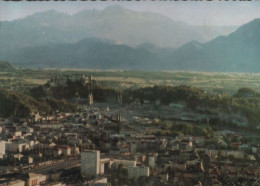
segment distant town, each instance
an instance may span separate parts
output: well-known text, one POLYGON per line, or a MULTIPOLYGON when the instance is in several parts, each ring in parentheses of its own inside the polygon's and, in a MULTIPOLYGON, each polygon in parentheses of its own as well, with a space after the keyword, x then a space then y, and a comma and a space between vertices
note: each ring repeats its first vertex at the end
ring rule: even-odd
POLYGON ((193 112, 186 108, 184 104, 178 103, 171 103, 167 105, 162 105, 159 98, 154 102, 144 99, 133 98, 131 104, 123 103, 122 95, 118 94, 112 102, 95 102, 92 91, 97 83, 91 75, 78 74, 65 77, 54 76, 46 84, 51 87, 66 87, 68 83, 81 82, 89 89, 90 94, 85 97, 89 99, 82 99, 76 95, 77 112, 63 112, 59 110, 45 115, 35 111, 25 118, 9 117, 11 118, 0 118, 0 185, 25 186, 44 185, 48 186, 75 185, 117 186, 126 185, 168 186, 173 185, 185 186, 190 185, 204 186, 213 185, 260 185, 260 178, 259 158, 260 146, 248 144, 241 132, 232 131, 227 129, 213 130, 209 125, 207 118, 203 127, 196 127, 197 119, 203 116, 193 112), (174 117, 170 120, 169 115, 174 117))

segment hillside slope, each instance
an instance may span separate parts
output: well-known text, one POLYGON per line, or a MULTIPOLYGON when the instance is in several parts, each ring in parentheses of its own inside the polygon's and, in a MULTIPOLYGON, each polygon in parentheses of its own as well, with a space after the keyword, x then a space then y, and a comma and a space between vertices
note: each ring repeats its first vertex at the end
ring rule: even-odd
POLYGON ((259 31, 260 27, 260 19, 256 19, 242 26, 236 31, 231 34, 227 36, 222 36, 215 39, 204 44, 194 43, 196 42, 191 42, 174 51, 172 55, 166 61, 168 60, 168 65, 171 64, 177 69, 182 70, 210 71, 233 72, 260 72, 260 35, 259 31))

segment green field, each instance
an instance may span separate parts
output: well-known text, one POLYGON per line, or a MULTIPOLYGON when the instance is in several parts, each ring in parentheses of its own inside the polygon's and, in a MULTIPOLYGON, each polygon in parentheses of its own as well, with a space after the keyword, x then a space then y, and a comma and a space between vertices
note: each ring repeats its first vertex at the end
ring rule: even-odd
POLYGON ((222 73, 200 72, 154 72, 132 71, 110 71, 88 70, 84 69, 78 70, 60 69, 62 70, 51 69, 46 70, 22 70, 14 72, 10 72, 0 73, 0 79, 1 83, 0 86, 4 86, 7 87, 12 84, 12 88, 17 89, 15 86, 30 87, 38 85, 43 84, 53 76, 57 74, 62 75, 62 74, 67 75, 77 73, 81 73, 92 74, 94 79, 100 83, 108 87, 112 87, 120 90, 127 88, 135 88, 158 85, 167 85, 171 86, 182 85, 186 85, 196 87, 204 90, 209 93, 218 94, 224 94, 231 95, 236 92, 239 88, 244 87, 252 88, 257 91, 260 91, 260 74, 238 73, 222 73))

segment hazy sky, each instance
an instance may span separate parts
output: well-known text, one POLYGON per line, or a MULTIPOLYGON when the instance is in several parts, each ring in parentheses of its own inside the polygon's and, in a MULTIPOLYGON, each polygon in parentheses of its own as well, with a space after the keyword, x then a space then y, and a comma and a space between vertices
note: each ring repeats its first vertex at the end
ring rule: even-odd
POLYGON ((169 17, 177 21, 183 21, 193 25, 240 25, 248 22, 256 18, 260 18, 260 2, 241 2, 237 1, 233 2, 209 2, 205 1, 201 2, 193 2, 191 1, 187 2, 177 1, 179 2, 171 1, 154 1, 156 2, 148 1, 124 1, 105 1, 107 2, 98 1, 94 2, 90 1, 79 1, 73 2, 69 1, 61 2, 33 2, 22 1, 18 2, 0 2, 0 20, 11 20, 25 17, 36 12, 49 10, 51 9, 72 14, 84 9, 96 9, 101 10, 108 6, 117 4, 129 9, 137 11, 156 12, 169 17))

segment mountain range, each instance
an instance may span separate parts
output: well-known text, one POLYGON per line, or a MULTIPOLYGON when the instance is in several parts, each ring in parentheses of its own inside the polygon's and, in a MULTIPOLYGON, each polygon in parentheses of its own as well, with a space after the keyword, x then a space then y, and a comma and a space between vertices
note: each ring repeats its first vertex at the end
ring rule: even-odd
POLYGON ((12 21, 0 21, 1 27, 0 37, 2 50, 16 48, 54 43, 71 43, 79 41, 83 39, 92 37, 110 39, 115 41, 119 44, 123 44, 135 47, 143 43, 152 43, 162 47, 171 47, 176 48, 190 41, 195 40, 201 42, 208 41, 220 35, 227 35, 236 29, 236 26, 225 27, 203 26, 193 26, 183 22, 173 20, 165 16, 159 14, 147 12, 138 12, 127 9, 121 6, 116 5, 114 6, 110 6, 102 10, 83 10, 73 15, 68 14, 51 10, 44 12, 39 12, 25 18, 12 21))
POLYGON ((106 69, 143 70, 182 70, 205 71, 232 72, 260 72, 260 19, 256 19, 239 27, 233 32, 225 36, 219 36, 207 42, 202 42, 198 39, 203 32, 195 32, 195 27, 179 22, 175 22, 168 18, 152 13, 140 13, 131 11, 117 6, 107 8, 102 11, 83 11, 71 16, 64 13, 60 13, 52 11, 35 14, 24 19, 4 23, 4 29, 0 34, 1 40, 9 44, 5 45, 1 50, 0 60, 5 61, 9 61, 19 66, 42 68, 83 68, 106 69), (16 31, 27 33, 30 41, 20 33, 15 36, 16 31), (169 35, 161 33, 168 32, 167 30, 172 31, 169 35), (9 39, 3 39, 3 34, 9 37, 9 39), (145 33, 141 29, 151 29, 145 33), (18 39, 10 39, 11 35, 18 39), (5 31, 10 30, 9 36, 5 31), (75 17, 82 20, 75 21, 75 17), (135 36, 131 35, 130 28, 135 36), (31 28, 31 33, 26 29, 31 28), (94 19, 88 19, 88 15, 94 19), (10 29, 15 26, 18 29, 10 29), (64 31, 59 34, 60 29, 64 31), (196 35, 197 39, 192 40, 196 35), (7 30, 8 23, 10 27, 7 30), (33 32, 38 29, 38 32, 33 32), (44 33, 43 35, 36 35, 44 33))

